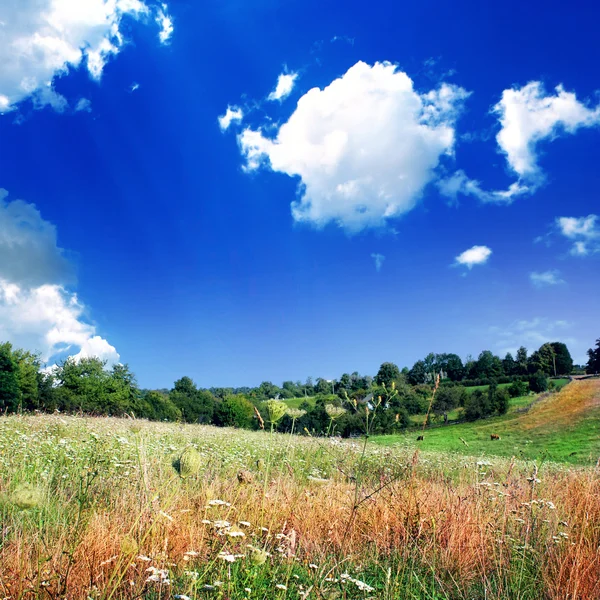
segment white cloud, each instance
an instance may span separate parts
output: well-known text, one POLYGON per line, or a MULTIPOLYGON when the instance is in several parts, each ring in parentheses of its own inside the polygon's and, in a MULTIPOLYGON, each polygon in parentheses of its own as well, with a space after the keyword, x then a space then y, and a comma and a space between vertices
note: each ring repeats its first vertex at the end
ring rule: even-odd
POLYGON ((365 228, 383 226, 387 220, 410 211, 418 202, 426 185, 436 178, 435 170, 442 156, 452 154, 455 137, 454 124, 467 93, 463 88, 444 84, 437 90, 422 95, 415 91, 411 79, 394 65, 387 63, 376 63, 372 66, 359 62, 324 89, 313 88, 301 97, 293 114, 277 131, 274 138, 266 138, 263 131, 246 128, 238 138, 241 151, 246 161, 245 169, 250 171, 264 166, 301 180, 298 187, 299 199, 291 204, 294 220, 321 227, 332 221, 352 233, 365 228))
POLYGON ((91 102, 89 99, 85 98, 80 98, 75 107, 75 111, 78 112, 91 112, 92 110, 91 106, 91 102))
POLYGON ((275 89, 268 95, 267 99, 271 101, 282 101, 290 95, 294 87, 298 74, 296 73, 280 73, 275 89))
POLYGON ((555 270, 551 270, 543 272, 530 272, 530 280, 532 284, 536 287, 543 287, 563 284, 566 282, 562 279, 561 279, 559 271, 555 270))
POLYGON ((383 265, 384 259, 385 261, 385 256, 379 253, 372 253, 370 257, 374 259, 376 271, 380 272, 383 265))
POLYGON ((493 109, 499 116, 501 129, 496 138, 501 149, 505 154, 511 169, 520 177, 535 179, 541 175, 537 161, 537 144, 542 140, 555 138, 562 134, 573 134, 580 128, 600 125, 600 107, 590 108, 578 101, 575 94, 567 91, 560 85, 555 88, 555 94, 546 95, 542 82, 533 81, 521 88, 504 90, 501 100, 493 109))
POLYGON ((558 229, 561 234, 573 242, 570 253, 576 256, 584 256, 595 253, 600 252, 600 224, 598 215, 591 214, 586 217, 560 217, 556 219, 556 224, 558 229))
POLYGON ((45 283, 67 283, 73 281, 73 271, 65 256, 64 250, 58 247, 55 226, 44 220, 34 205, 21 200, 7 201, 8 192, 0 188, 0 278, 34 287, 45 283))
POLYGON ((57 246, 56 227, 43 219, 36 207, 21 200, 7 201, 7 192, 0 189, 0 340, 9 341, 19 347, 42 352, 42 357, 46 362, 59 353, 68 352, 78 357, 95 355, 113 362, 118 361, 119 356, 114 347, 97 335, 95 326, 83 319, 87 309, 66 286, 74 280, 72 268, 66 259, 63 250, 57 246))
MULTIPOLYGON (((83 64, 93 78, 99 79, 108 59, 119 52, 125 42, 121 29, 123 17, 128 16, 137 19, 146 19, 154 10, 143 0, 8 0, 0 3, 0 113, 12 110, 20 101, 33 96, 41 106, 49 105, 64 110, 65 104, 53 90, 52 83, 55 77, 83 64)), ((163 4, 156 17, 162 27, 161 38, 173 30, 165 29, 168 18, 163 4), (163 15, 163 20, 158 20, 158 15, 163 15)))
POLYGON ((463 252, 455 258, 455 265, 460 265, 465 266, 470 269, 474 266, 484 264, 487 262, 493 251, 487 246, 473 246, 473 247, 463 252))
POLYGON ((167 44, 172 36, 174 30, 172 18, 168 15, 167 8, 168 8, 166 4, 162 4, 161 8, 158 9, 155 20, 160 27, 159 37, 161 44, 167 44))
POLYGON ((46 362, 58 353, 71 353, 77 357, 94 356, 116 363, 119 359, 119 354, 106 340, 96 335, 96 328, 83 320, 85 308, 78 300, 77 296, 61 286, 48 284, 27 289, 4 279, 0 279, 0 339, 11 342, 18 347, 42 352, 42 360, 46 362), (78 352, 72 352, 76 348, 78 352))
POLYGON ((226 111, 224 115, 218 117, 218 121, 220 129, 224 132, 230 127, 231 123, 236 122, 238 123, 242 121, 243 117, 243 112, 241 108, 236 106, 228 106, 226 111))
POLYGON ((506 190, 492 191, 487 191, 483 189, 478 181, 469 178, 464 171, 458 170, 454 174, 447 178, 440 180, 436 184, 441 194, 455 201, 459 194, 466 196, 473 196, 486 203, 499 203, 510 204, 515 198, 532 192, 533 188, 518 181, 511 184, 506 190))

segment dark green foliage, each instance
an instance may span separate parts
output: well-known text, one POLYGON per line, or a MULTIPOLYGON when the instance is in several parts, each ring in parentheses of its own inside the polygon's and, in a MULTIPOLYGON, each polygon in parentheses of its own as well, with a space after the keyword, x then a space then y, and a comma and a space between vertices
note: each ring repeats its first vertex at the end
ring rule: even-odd
POLYGON ((215 398, 210 392, 198 390, 194 382, 188 377, 184 377, 175 382, 173 390, 169 393, 169 398, 173 405, 179 410, 184 421, 188 423, 209 423, 212 421, 215 409, 215 398))
POLYGON ((380 367, 378 372, 375 378, 375 383, 380 386, 384 385, 388 387, 391 386, 392 382, 397 382, 401 377, 400 371, 397 365, 393 363, 389 362, 384 362, 380 367))
POLYGON ((5 411, 12 412, 18 410, 21 399, 21 393, 19 387, 19 368, 13 356, 11 345, 7 343, 0 345, 0 411, 5 412, 5 411))
POLYGON ((510 397, 508 391, 505 389, 500 389, 496 391, 494 399, 494 408, 496 413, 500 415, 506 414, 508 410, 510 402, 510 397))
POLYGON ((227 397, 217 404, 214 417, 215 424, 222 426, 228 426, 244 428, 251 428, 253 423, 254 413, 254 405, 246 398, 242 395, 233 395, 227 397))
POLYGON ((455 408, 464 405, 468 394, 465 388, 461 386, 441 386, 436 393, 432 407, 433 412, 437 415, 440 415, 448 412, 455 408))
POLYGON ((473 393, 469 394, 464 403, 464 413, 465 419, 471 421, 479 419, 489 414, 488 401, 488 395, 480 390, 475 390, 473 393))
POLYGON ((24 410, 34 410, 39 408, 39 396, 38 373, 41 365, 40 364, 39 356, 23 350, 19 349, 13 351, 13 358, 17 365, 18 379, 18 383, 21 395, 21 405, 24 410))
POLYGON ((510 376, 517 374, 517 363, 514 359, 511 353, 509 352, 502 361, 503 371, 505 375, 510 376))
POLYGON ((528 393, 529 390, 527 382, 519 380, 512 383, 508 388, 509 397, 514 398, 524 396, 528 393))
POLYGON ((529 389, 535 393, 540 393, 544 392, 548 390, 549 383, 549 379, 546 373, 539 371, 531 375, 529 379, 529 389))
POLYGON ((526 375, 528 372, 528 353, 525 347, 521 346, 517 351, 515 360, 516 364, 515 369, 517 375, 526 375))
POLYGON ((504 374, 502 362, 499 357, 495 356, 491 351, 486 350, 481 352, 476 362, 472 366, 470 370, 469 377, 474 378, 496 378, 504 374))
POLYGON ((588 357, 588 361, 586 365, 586 372, 589 374, 595 374, 600 372, 600 338, 596 340, 596 347, 587 351, 588 357))
POLYGON ((554 351, 555 357, 555 363, 556 371, 555 375, 569 375, 573 369, 573 360, 567 347, 563 342, 552 342, 551 345, 554 351))

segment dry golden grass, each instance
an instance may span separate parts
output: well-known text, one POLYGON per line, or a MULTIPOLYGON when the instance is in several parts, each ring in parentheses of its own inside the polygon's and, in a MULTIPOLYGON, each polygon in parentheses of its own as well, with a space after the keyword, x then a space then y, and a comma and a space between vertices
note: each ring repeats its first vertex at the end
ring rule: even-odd
POLYGON ((546 598, 554 600, 600 598, 600 474, 598 469, 568 469, 498 459, 491 464, 471 458, 421 455, 410 450, 368 449, 364 457, 358 444, 187 426, 142 423, 132 431, 127 420, 47 417, 25 418, 5 418, 0 426, 2 517, 0 556, 0 593, 3 598, 168 598, 180 594, 193 598, 277 598, 382 598, 546 598), (197 474, 181 480, 170 465, 173 458, 192 443, 203 459, 197 474), (44 491, 44 500, 37 506, 23 510, 13 505, 11 493, 26 483, 44 491), (344 572, 369 581, 372 592, 338 582, 344 572), (170 585, 148 581, 153 568, 166 572, 170 585), (272 555, 260 565, 248 544, 272 555), (224 583, 212 593, 203 588, 217 578, 224 583), (240 468, 253 475, 250 482, 237 479, 240 468), (195 571, 199 576, 191 581, 184 571, 195 571), (231 527, 216 527, 217 521, 227 521, 231 527), (219 552, 231 556, 234 562, 219 558, 219 552), (288 589, 275 588, 277 580, 288 589))

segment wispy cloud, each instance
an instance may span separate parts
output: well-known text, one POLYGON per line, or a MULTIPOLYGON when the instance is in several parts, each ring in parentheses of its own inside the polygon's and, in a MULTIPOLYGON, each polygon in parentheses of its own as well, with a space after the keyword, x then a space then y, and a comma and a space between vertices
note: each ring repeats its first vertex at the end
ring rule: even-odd
POLYGON ((219 126, 222 132, 226 131, 232 123, 236 122, 238 123, 242 121, 243 117, 243 112, 241 108, 236 106, 228 106, 226 111, 224 115, 218 117, 219 126))
POLYGON ((380 272, 384 262, 385 258, 385 256, 379 253, 372 253, 370 257, 374 259, 376 271, 380 272))
POLYGON ((600 252, 600 221, 598 215, 591 214, 585 217, 560 217, 556 219, 556 225, 560 233, 565 237, 573 242, 570 253, 575 256, 585 256, 600 252))
POLYGON ((557 341, 573 345, 577 341, 568 333, 572 326, 567 320, 552 320, 541 317, 535 317, 531 319, 518 320, 503 326, 494 326, 489 328, 489 333, 496 338, 495 346, 500 353, 510 352, 514 354, 520 346, 526 346, 531 352, 546 342, 557 341))
POLYGON ((530 280, 532 284, 536 287, 540 288, 544 287, 557 285, 566 283, 562 278, 561 280, 560 274, 558 270, 550 270, 543 272, 530 272, 530 280))
POLYGON ((293 90, 298 74, 296 73, 283 73, 279 75, 275 89, 268 95, 267 99, 271 101, 281 101, 288 97, 293 90))

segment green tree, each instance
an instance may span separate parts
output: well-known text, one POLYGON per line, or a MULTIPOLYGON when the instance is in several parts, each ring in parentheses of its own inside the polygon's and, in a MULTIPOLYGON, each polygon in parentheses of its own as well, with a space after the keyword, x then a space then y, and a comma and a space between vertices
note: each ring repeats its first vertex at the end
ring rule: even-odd
POLYGON ((200 391, 190 377, 183 377, 176 381, 172 390, 169 395, 170 400, 180 411, 184 421, 190 423, 210 423, 213 417, 215 408, 215 399, 211 393, 207 391, 200 391))
POLYGON ((600 338, 596 340, 596 348, 591 348, 587 351, 588 357, 588 361, 586 365, 586 373, 591 374, 595 374, 600 372, 600 338))
POLYGON ((517 351, 516 356, 516 374, 521 375, 526 375, 528 372, 528 353, 527 349, 522 345, 517 351))
POLYGON ((181 412, 177 406, 173 403, 168 395, 159 391, 151 390, 141 396, 139 401, 141 405, 140 409, 148 412, 147 418, 158 421, 178 421, 181 417, 181 412))
POLYGON ((552 342, 551 347, 553 348, 556 371, 555 375, 569 375, 573 369, 573 360, 565 343, 559 342, 552 342))
POLYGON ((128 410, 129 405, 121 393, 115 390, 111 376, 105 369, 106 361, 93 357, 77 359, 70 357, 57 366, 55 377, 60 388, 57 392, 58 406, 61 410, 72 411, 81 410, 85 412, 107 415, 120 415, 128 410))
POLYGON ((503 374, 502 361, 489 350, 486 350, 481 352, 474 366, 474 373, 475 378, 497 378, 503 374))
POLYGON ((384 385, 389 387, 393 382, 398 381, 401 377, 400 371, 397 365, 393 363, 389 362, 384 362, 380 367, 378 372, 375 378, 375 383, 380 386, 384 385))
POLYGON ((41 365, 40 364, 39 356, 24 350, 18 349, 13 352, 13 356, 18 368, 18 382, 21 395, 21 400, 22 408, 26 410, 34 410, 39 408, 39 390, 38 373, 41 365))
POLYGON ((222 426, 229 426, 241 428, 251 428, 253 424, 254 410, 254 405, 244 396, 240 394, 227 397, 218 404, 215 413, 215 424, 222 426))
POLYGON ((418 360, 413 366, 409 372, 408 377, 408 382, 413 385, 417 385, 425 383, 427 374, 424 361, 418 360))
POLYGON ((505 357, 502 361, 503 370, 505 375, 510 376, 515 375, 517 371, 517 363, 510 352, 508 352, 505 357))
POLYGON ((17 410, 20 404, 21 398, 21 393, 19 387, 19 370, 18 365, 14 358, 11 345, 8 343, 0 344, 0 411, 5 412, 13 412, 17 410))
POLYGON ((530 376, 529 381, 529 389, 535 393, 539 393, 547 391, 549 386, 549 380, 547 374, 540 370, 530 376))

